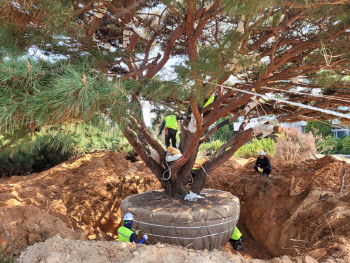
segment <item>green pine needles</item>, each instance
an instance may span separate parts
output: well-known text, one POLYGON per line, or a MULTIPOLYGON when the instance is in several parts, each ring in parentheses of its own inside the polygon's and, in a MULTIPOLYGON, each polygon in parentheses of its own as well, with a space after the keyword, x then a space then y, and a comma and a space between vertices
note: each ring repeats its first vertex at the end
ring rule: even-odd
MULTIPOLYGON (((0 151, 8 148, 14 140, 17 145, 32 140, 32 135, 45 129, 49 132, 53 129, 72 124, 80 124, 87 123, 102 130, 111 129, 121 122, 127 112, 138 112, 131 102, 122 83, 113 83, 104 76, 88 69, 61 63, 52 64, 42 61, 5 59, 0 64, 0 106, 0 120, 1 124, 0 133, 3 140, 10 144, 3 143, 0 151)), ((65 133, 56 133, 57 141, 66 141, 65 145, 71 143, 65 133)))

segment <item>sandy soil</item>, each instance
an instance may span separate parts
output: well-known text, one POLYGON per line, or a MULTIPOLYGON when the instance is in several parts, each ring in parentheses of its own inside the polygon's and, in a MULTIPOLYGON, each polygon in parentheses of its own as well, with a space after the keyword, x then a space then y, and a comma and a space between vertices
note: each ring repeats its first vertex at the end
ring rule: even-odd
POLYGON ((31 239, 35 236, 35 241, 42 241, 57 234, 71 239, 111 239, 116 238, 115 233, 121 222, 119 207, 121 200, 132 194, 160 188, 160 184, 143 162, 130 163, 122 155, 111 152, 104 151, 89 154, 70 160, 43 172, 23 177, 16 176, 0 179, 0 244, 5 246, 11 243, 15 253, 18 253, 27 246, 33 243, 31 239), (79 233, 68 235, 69 231, 79 233), (29 222, 35 222, 35 227, 29 222))
POLYGON ((286 254, 294 256, 301 255, 310 255, 322 262, 336 262, 350 262, 350 178, 345 175, 350 173, 350 165, 328 155, 320 159, 312 160, 295 165, 288 165, 272 160, 273 169, 271 178, 259 175, 252 169, 255 159, 251 160, 243 166, 235 167, 235 161, 231 160, 215 171, 207 180, 206 186, 226 190, 239 197, 241 202, 241 213, 238 225, 242 231, 245 231, 267 251, 268 255, 263 253, 253 255, 259 258, 266 258, 270 256, 280 256, 286 254), (340 193, 343 177, 344 185, 342 193, 340 193))

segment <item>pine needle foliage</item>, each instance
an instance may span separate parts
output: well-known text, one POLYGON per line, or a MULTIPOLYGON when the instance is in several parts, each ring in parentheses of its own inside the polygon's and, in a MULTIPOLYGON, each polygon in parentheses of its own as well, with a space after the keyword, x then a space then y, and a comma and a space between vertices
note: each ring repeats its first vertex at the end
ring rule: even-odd
POLYGON ((61 1, 21 0, 14 1, 2 0, 0 3, 0 26, 8 29, 2 32, 7 34, 4 36, 11 36, 10 40, 16 40, 11 43, 16 43, 19 47, 24 48, 32 45, 43 46, 53 41, 57 35, 64 35, 79 39, 83 36, 82 27, 74 21, 76 18, 72 1, 65 0, 61 1), (11 33, 11 31, 15 32, 16 34, 11 33))
MULTIPOLYGON (((16 138, 18 148, 23 143, 31 141, 32 133, 42 129, 48 129, 72 123, 79 123, 88 122, 100 128, 105 129, 107 119, 111 123, 116 123, 123 119, 127 112, 135 111, 135 105, 131 102, 123 85, 119 82, 113 83, 104 76, 89 73, 89 69, 76 67, 62 63, 51 64, 43 61, 19 60, 7 59, 0 63, 0 87, 1 91, 0 102, 2 106, 0 113, 1 126, 0 131, 4 138, 16 138)), ((63 142, 63 152, 71 143, 69 134, 59 131, 49 147, 56 148, 63 142)), ((35 144, 27 147, 39 148, 35 144)), ((40 140, 35 142, 40 144, 40 140)))

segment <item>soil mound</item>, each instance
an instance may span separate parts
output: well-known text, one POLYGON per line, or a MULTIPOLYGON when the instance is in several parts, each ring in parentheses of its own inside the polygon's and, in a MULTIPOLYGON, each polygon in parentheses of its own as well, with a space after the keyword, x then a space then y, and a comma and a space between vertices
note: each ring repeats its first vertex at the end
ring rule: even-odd
POLYGON ((58 233, 63 237, 84 239, 81 235, 81 230, 85 233, 82 235, 90 239, 99 238, 104 239, 114 235, 121 221, 119 208, 121 200, 129 195, 160 188, 160 184, 143 162, 130 163, 123 155, 112 152, 103 151, 89 154, 70 160, 43 172, 22 177, 16 176, 0 179, 0 244, 5 245, 16 239, 21 240, 13 243, 13 250, 17 251, 32 243, 30 240, 42 241, 58 233), (73 234, 74 230, 78 232, 73 234))
POLYGON ((31 206, 15 206, 4 209, 0 209, 0 221, 1 231, 6 235, 1 240, 0 245, 13 247, 12 253, 17 254, 29 245, 43 241, 58 234, 65 238, 76 240, 85 240, 87 239, 84 233, 80 230, 78 231, 68 228, 64 222, 58 218, 49 214, 37 207, 31 206))
POLYGON ((26 263, 41 262, 52 263, 56 262, 65 263, 69 263, 73 262, 77 263, 116 262, 122 262, 163 263, 183 262, 202 263, 211 263, 234 262, 236 263, 245 262, 244 258, 239 255, 234 255, 219 251, 207 252, 209 251, 197 251, 177 246, 173 246, 165 244, 147 245, 138 245, 133 243, 104 241, 73 241, 56 236, 47 240, 43 243, 38 243, 24 250, 18 259, 18 263, 26 263))
POLYGON ((333 258, 339 262, 350 262, 350 176, 346 176, 350 171, 350 165, 343 161, 339 161, 328 155, 323 158, 292 165, 285 164, 272 159, 272 179, 258 174, 253 170, 255 160, 251 159, 248 163, 236 169, 228 166, 223 166, 216 170, 207 178, 207 186, 228 191, 240 198, 241 204, 241 214, 238 227, 249 234, 273 256, 287 255, 310 255, 324 263, 333 258))

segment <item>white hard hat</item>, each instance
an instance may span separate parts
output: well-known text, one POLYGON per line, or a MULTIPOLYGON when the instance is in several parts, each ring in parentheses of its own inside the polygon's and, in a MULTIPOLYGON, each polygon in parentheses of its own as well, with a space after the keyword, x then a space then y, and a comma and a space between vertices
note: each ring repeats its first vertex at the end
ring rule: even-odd
POLYGON ((265 155, 265 153, 262 149, 260 152, 259 150, 259 155, 265 155))
POLYGON ((127 215, 126 213, 123 219, 125 221, 130 221, 134 220, 133 215, 131 213, 127 213, 127 215))

